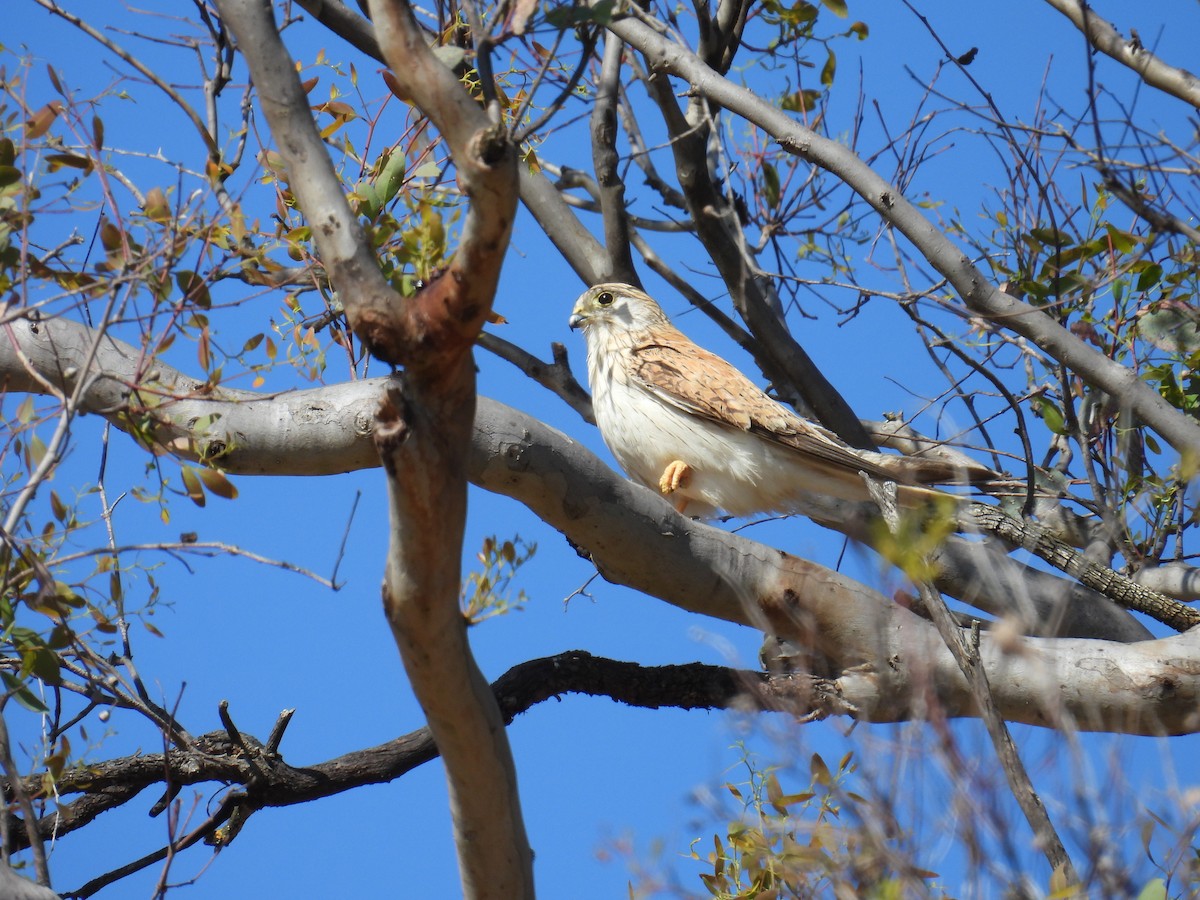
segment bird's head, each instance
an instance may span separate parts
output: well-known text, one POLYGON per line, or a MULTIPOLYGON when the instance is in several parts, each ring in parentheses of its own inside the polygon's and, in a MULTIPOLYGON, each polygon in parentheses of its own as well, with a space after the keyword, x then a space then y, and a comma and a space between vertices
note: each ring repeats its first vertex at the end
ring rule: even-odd
POLYGON ((582 328, 586 331, 596 326, 616 327, 625 330, 637 331, 667 324, 668 320, 659 305, 644 292, 630 285, 622 283, 605 283, 591 287, 580 296, 575 303, 568 323, 571 329, 582 328))

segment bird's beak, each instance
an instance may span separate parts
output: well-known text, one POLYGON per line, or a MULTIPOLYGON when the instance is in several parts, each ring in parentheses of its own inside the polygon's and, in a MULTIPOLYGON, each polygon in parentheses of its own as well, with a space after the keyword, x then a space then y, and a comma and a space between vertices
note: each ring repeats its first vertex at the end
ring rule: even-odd
POLYGON ((584 325, 588 317, 582 314, 575 312, 570 317, 568 321, 569 328, 572 330, 576 330, 584 325))

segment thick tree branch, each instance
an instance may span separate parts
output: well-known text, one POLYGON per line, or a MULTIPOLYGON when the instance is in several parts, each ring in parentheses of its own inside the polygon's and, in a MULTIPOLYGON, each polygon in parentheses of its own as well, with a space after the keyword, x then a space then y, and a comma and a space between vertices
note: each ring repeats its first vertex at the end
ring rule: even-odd
MULTIPOLYGON (((39 820, 36 828, 45 839, 64 836, 86 825, 101 811, 119 807, 147 788, 161 783, 175 786, 217 781, 240 786, 238 801, 245 812, 310 802, 369 785, 390 782, 438 756, 437 747, 427 726, 387 742, 311 765, 294 766, 247 734, 236 745, 224 730, 198 736, 194 749, 162 753, 143 753, 65 770, 56 782, 56 792, 64 799, 80 795, 39 820)), ((540 702, 571 693, 606 697, 633 707, 693 709, 751 708, 811 719, 842 716, 879 722, 902 722, 931 712, 915 705, 889 703, 879 695, 878 683, 857 673, 770 675, 766 673, 697 663, 653 667, 603 658, 578 650, 517 664, 490 686, 506 725, 540 702)), ((939 716, 954 717, 976 714, 970 701, 953 703, 937 710, 939 716)), ((20 849, 28 839, 17 817, 9 817, 20 849)), ((24 779, 26 790, 36 793, 44 787, 39 775, 24 779)))
POLYGON ((603 281, 602 274, 608 267, 608 256, 602 244, 594 238, 564 200, 558 190, 544 175, 522 166, 520 173, 520 195, 522 203, 533 216, 545 234, 584 283, 589 286, 603 281))
POLYGON ((1138 571, 1133 577, 1136 582, 1159 593, 1182 601, 1193 602, 1200 598, 1200 568, 1184 563, 1167 563, 1160 566, 1144 568, 1138 571))
MULTIPOLYGON (((379 416, 375 440, 387 472, 391 515, 391 543, 384 585, 384 605, 409 679, 427 717, 447 774, 463 892, 468 899, 533 897, 532 856, 524 828, 511 752, 495 700, 469 649, 458 602, 466 496, 467 461, 475 412, 475 369, 471 350, 489 313, 507 247, 517 203, 517 156, 503 125, 490 120, 452 72, 433 56, 407 2, 375 0, 369 4, 379 44, 398 84, 447 140, 460 186, 470 201, 461 240, 447 271, 416 296, 411 313, 399 323, 411 340, 400 360, 405 367, 400 386, 391 384, 379 416)), ((485 43, 485 35, 475 34, 476 44, 485 43)))
MULTIPOLYGON (((219 389, 206 394, 200 384, 161 362, 149 366, 135 349, 104 336, 81 400, 83 410, 101 413, 120 428, 153 435, 160 446, 181 457, 208 459, 233 474, 315 475, 350 471, 379 465, 372 441, 373 413, 385 381, 377 379, 273 396, 219 389), (152 376, 155 390, 137 386, 136 378, 152 376)), ((1139 641, 1149 635, 1105 598, 1074 583, 1020 565, 987 544, 951 538, 937 552, 939 588, 995 614, 1015 613, 1031 632, 1139 641)), ((40 392, 48 380, 52 387, 70 387, 80 376, 92 331, 62 318, 39 323, 19 322, 9 325, 8 340, 0 340, 0 375, 9 390, 40 392), (26 372, 22 359, 35 368, 26 372)), ((543 431, 552 458, 574 460, 565 473, 568 489, 582 491, 588 477, 602 477, 619 484, 621 480, 590 456, 576 457, 571 441, 555 431, 543 431)), ((487 435, 509 416, 532 425, 537 421, 492 401, 482 400, 475 423, 476 466, 487 452, 501 452, 489 444, 487 435)), ((862 540, 866 538, 861 519, 832 508, 820 523, 862 540)), ((509 493, 505 480, 485 481, 477 467, 470 477, 483 488, 509 493)), ((623 517, 606 523, 606 527, 622 528, 623 517)), ((541 477, 565 477, 535 470, 541 477)), ((698 558, 691 565, 708 565, 698 558)))
POLYGON ((516 152, 500 122, 492 122, 432 51, 404 0, 371 2, 370 8, 379 47, 405 97, 428 116, 449 146, 460 186, 470 201, 460 243, 446 271, 404 302, 384 281, 359 223, 351 212, 308 109, 299 78, 271 20, 269 7, 253 0, 224 0, 219 4, 251 68, 262 105, 288 167, 291 184, 314 233, 320 255, 341 298, 353 330, 376 356, 404 368, 399 384, 391 384, 378 413, 374 439, 388 477, 391 537, 384 587, 384 606, 407 673, 441 750, 447 774, 464 895, 469 898, 533 896, 532 859, 522 821, 513 762, 495 702, 469 650, 458 602, 462 537, 466 506, 466 461, 474 415, 475 375, 471 350, 490 309, 513 222, 517 199, 516 152))
MULTIPOLYGON (((604 281, 603 274, 608 267, 608 258, 604 248, 579 220, 550 181, 540 173, 522 165, 520 169, 520 196, 522 202, 551 241, 587 286, 604 281)), ((301 6, 358 49, 381 62, 385 62, 370 21, 358 15, 338 0, 299 0, 301 6)), ((591 42, 584 45, 590 53, 591 42)))
MULTIPOLYGON (((152 785, 167 784, 173 788, 214 781, 238 786, 236 803, 247 816, 258 810, 310 802, 369 785, 391 782, 439 755, 429 728, 423 727, 391 741, 309 766, 295 767, 252 736, 217 731, 199 736, 194 749, 162 753, 142 753, 65 770, 55 784, 61 799, 79 795, 36 822, 36 829, 43 838, 62 837, 80 829, 101 812, 120 807, 152 785)), ((570 651, 516 665, 490 686, 506 725, 535 705, 571 693, 608 698, 640 708, 714 709, 728 708, 774 710, 811 718, 853 714, 834 681, 798 675, 778 676, 699 663, 652 667, 593 656, 585 651, 570 651)), ((23 850, 29 838, 18 816, 12 815, 8 824, 20 830, 16 843, 23 850)), ((45 789, 41 776, 29 776, 20 785, 36 794, 45 789)))
POLYGON ((1200 80, 1192 72, 1166 64, 1146 48, 1138 38, 1126 38, 1081 0, 1045 0, 1048 4, 1068 18, 1085 36, 1089 45, 1137 73, 1144 82, 1195 107, 1200 109, 1200 80))
POLYGON ((611 264, 602 277, 602 281, 618 281, 640 285, 633 263, 630 245, 630 224, 625 205, 625 184, 618 167, 619 158, 616 147, 616 109, 619 96, 621 65, 625 45, 616 36, 609 34, 606 38, 598 87, 591 119, 592 153, 604 225, 605 243, 611 264))
POLYGON ((963 518, 980 528, 1030 552, 1059 569, 1079 579, 1081 583, 1101 592, 1127 608, 1142 612, 1182 632, 1200 624, 1200 612, 1177 601, 1162 595, 1088 558, 1054 537, 1045 529, 1032 523, 1022 522, 1003 513, 996 507, 973 503, 963 518))
POLYGON ((646 56, 654 70, 684 78, 695 91, 752 122, 777 140, 782 147, 837 176, 872 206, 880 216, 906 236, 935 269, 948 279, 970 310, 1030 340, 1093 386, 1121 399, 1138 419, 1145 422, 1179 451, 1200 455, 1200 425, 1170 404, 1133 370, 1107 357, 1041 311, 999 290, 949 239, 893 186, 882 178, 848 148, 803 126, 776 106, 713 71, 685 47, 673 43, 641 21, 631 18, 613 20, 609 28, 646 56))
POLYGON ((719 191, 708 169, 708 144, 712 132, 707 104, 692 104, 690 117, 682 113, 668 79, 660 75, 650 77, 647 87, 658 106, 669 133, 679 182, 698 236, 717 267, 739 313, 762 346, 755 359, 777 390, 803 413, 815 417, 851 445, 871 450, 874 446, 850 407, 791 335, 779 313, 779 301, 769 280, 757 265, 733 204, 719 191))
MULTIPOLYGON (((475 482, 518 499, 590 553, 605 577, 697 613, 749 625, 790 639, 824 656, 833 671, 845 671, 858 697, 876 697, 858 709, 867 718, 897 714, 884 706, 914 703, 924 679, 931 679, 953 716, 972 706, 962 675, 931 625, 861 584, 815 564, 682 517, 654 493, 607 476, 586 450, 559 437, 557 432, 512 410, 496 408, 496 417, 477 423, 475 482)), ((1126 645, 1096 640, 1012 638, 982 634, 980 654, 1003 717, 1008 720, 1092 729, 1108 726, 1147 734, 1200 729, 1196 700, 1200 698, 1200 628, 1175 637, 1126 645)))
POLYGON ((398 360, 397 335, 391 330, 391 317, 399 298, 384 279, 357 218, 352 211, 315 124, 294 64, 280 37, 269 5, 256 0, 218 0, 219 13, 236 37, 243 56, 249 66, 259 100, 279 150, 286 163, 290 187, 310 225, 320 258, 359 336, 371 351, 388 362, 398 360))

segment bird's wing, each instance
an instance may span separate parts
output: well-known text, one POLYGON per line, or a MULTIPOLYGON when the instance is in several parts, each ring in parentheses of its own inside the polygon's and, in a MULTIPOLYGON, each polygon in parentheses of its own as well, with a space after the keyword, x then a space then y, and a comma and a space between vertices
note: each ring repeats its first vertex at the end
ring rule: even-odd
POLYGON ((729 362, 695 344, 678 332, 674 334, 653 336, 632 346, 632 372, 633 382, 675 408, 726 427, 752 433, 789 448, 810 459, 850 473, 865 472, 874 477, 890 481, 909 481, 904 472, 894 472, 865 457, 824 428, 807 420, 773 400, 729 362))

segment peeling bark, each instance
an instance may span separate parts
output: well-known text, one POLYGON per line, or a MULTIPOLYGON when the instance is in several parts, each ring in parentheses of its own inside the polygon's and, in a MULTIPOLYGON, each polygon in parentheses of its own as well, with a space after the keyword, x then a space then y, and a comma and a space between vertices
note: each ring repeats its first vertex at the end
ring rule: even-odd
POLYGON ((320 255, 353 330, 375 356, 404 370, 390 387, 377 412, 374 441, 387 476, 391 530, 383 593, 384 609, 414 691, 425 712, 446 768, 464 895, 469 898, 533 897, 532 858, 522 820, 513 762, 496 703, 471 654, 458 601, 467 486, 466 464, 475 412, 474 342, 489 314, 517 206, 517 154, 504 129, 491 121, 452 73, 433 54, 404 0, 376 0, 369 5, 379 48, 410 102, 425 114, 447 142, 469 207, 459 246, 447 268, 412 297, 400 297, 384 280, 362 229, 350 209, 308 109, 300 82, 266 5, 254 0, 221 0, 218 4, 251 68, 260 101, 291 175, 290 183, 311 226, 320 255))

